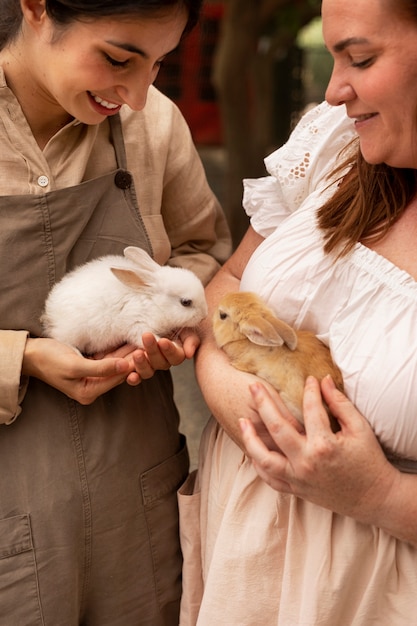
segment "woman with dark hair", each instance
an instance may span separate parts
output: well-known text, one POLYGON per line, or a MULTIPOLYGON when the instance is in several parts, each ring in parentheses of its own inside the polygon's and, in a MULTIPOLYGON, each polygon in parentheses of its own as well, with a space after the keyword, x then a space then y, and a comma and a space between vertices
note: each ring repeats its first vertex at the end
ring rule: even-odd
POLYGON ((328 346, 343 375, 345 394, 337 390, 331 378, 305 380, 303 427, 295 419, 279 394, 251 375, 235 370, 216 346, 208 323, 197 358, 197 377, 215 418, 204 433, 199 472, 181 490, 185 555, 182 626, 242 626, 410 626, 417 613, 417 430, 416 411, 417 361, 417 0, 322 0, 323 37, 335 63, 326 94, 327 101, 308 113, 299 123, 287 144, 265 160, 270 176, 245 182, 244 203, 252 224, 239 248, 206 288, 212 309, 225 291, 256 291, 288 324, 315 332, 328 346), (333 433, 324 404, 339 422, 340 430, 333 433))
POLYGON ((43 338, 39 320, 49 288, 70 269, 102 254, 121 253, 126 245, 141 246, 158 262, 191 268, 206 283, 229 254, 230 244, 225 218, 209 186, 185 121, 173 103, 151 86, 165 57, 176 48, 184 33, 197 22, 200 0, 146 0, 112 1, 6 0, 1 1, 0 102, 0 182, 0 424, 0 546, 0 621, 5 624, 42 624, 49 626, 177 625, 181 587, 181 567, 176 490, 188 474, 188 454, 183 436, 178 431, 179 416, 174 404, 169 367, 192 357, 200 339, 193 330, 183 330, 177 343, 144 335, 144 351, 128 345, 114 347, 111 353, 87 359, 55 340, 43 338))

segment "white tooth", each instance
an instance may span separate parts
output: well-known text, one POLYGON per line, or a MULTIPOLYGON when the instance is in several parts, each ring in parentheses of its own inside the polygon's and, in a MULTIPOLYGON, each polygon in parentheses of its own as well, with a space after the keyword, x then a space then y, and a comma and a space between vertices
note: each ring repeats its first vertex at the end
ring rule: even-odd
POLYGON ((118 108, 118 105, 114 104, 104 100, 98 96, 92 94, 95 101, 106 108, 110 109, 114 109, 118 108))

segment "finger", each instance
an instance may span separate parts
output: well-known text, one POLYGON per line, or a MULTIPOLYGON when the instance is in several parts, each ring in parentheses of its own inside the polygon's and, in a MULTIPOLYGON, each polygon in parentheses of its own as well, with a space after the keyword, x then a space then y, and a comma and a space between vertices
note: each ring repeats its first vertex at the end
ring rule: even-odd
POLYGON ((181 364, 185 359, 185 354, 183 346, 180 346, 174 342, 165 338, 159 339, 158 345, 160 352, 163 356, 169 366, 176 366, 181 364))
POLYGON ((262 466, 253 460, 252 463, 254 468, 261 479, 267 484, 275 490, 284 493, 293 493, 294 491, 292 488, 290 483, 284 479, 280 479, 276 474, 271 474, 264 470, 262 466))
POLYGON ((193 357, 195 353, 201 342, 199 335, 195 331, 191 329, 184 329, 180 334, 180 338, 182 342, 185 355, 186 358, 189 359, 193 357))
POLYGON ((100 360, 88 359, 82 357, 82 363, 73 370, 72 375, 73 378, 106 378, 114 376, 120 376, 123 378, 129 371, 129 364, 124 358, 104 358, 100 360))
POLYGON ((305 383, 303 401, 303 412, 305 427, 308 436, 314 433, 327 434, 331 432, 331 426, 328 413, 324 405, 319 381, 314 376, 308 376, 305 383))
POLYGON ((343 430, 367 427, 370 425, 367 421, 357 410, 344 393, 339 390, 330 376, 326 376, 321 383, 321 389, 324 398, 331 412, 337 419, 343 430))
MULTIPOLYGON (((259 436, 251 420, 246 418, 239 418, 239 425, 242 435, 242 440, 245 445, 246 452, 249 457, 264 466, 264 469, 269 466, 269 461, 267 461, 271 456, 271 452, 259 436)), ((273 451, 282 457, 281 452, 273 451)))
POLYGON ((280 451, 270 451, 257 434, 251 420, 242 418, 238 421, 242 434, 242 438, 248 458, 250 457, 255 467, 258 474, 269 484, 273 475, 275 481, 280 482, 284 480, 287 462, 286 458, 280 451))
POLYGON ((136 386, 141 383, 141 376, 136 371, 129 373, 126 378, 126 382, 131 386, 136 386))
MULTIPOLYGON (((147 359, 149 368, 148 372, 158 370, 170 369, 170 364, 162 353, 160 349, 158 341, 154 335, 150 333, 145 333, 142 337, 142 341, 146 359, 147 359)), ((138 363, 141 369, 138 371, 142 374, 146 374, 146 366, 144 361, 141 358, 138 363)))
MULTIPOLYGON (((150 362, 146 353, 142 350, 136 350, 132 356, 135 372, 142 380, 148 379, 152 377, 155 373, 155 368, 150 362)), ((131 377, 128 382, 131 383, 131 381, 137 384, 135 377, 131 377)))
POLYGON ((145 333, 142 337, 142 341, 144 349, 146 352, 146 356, 151 366, 154 370, 161 369, 168 369, 172 364, 169 360, 166 355, 176 351, 176 348, 169 347, 165 354, 161 349, 160 343, 162 340, 162 345, 166 345, 168 342, 169 346, 174 345, 169 339, 157 340, 153 334, 149 333, 145 333))
POLYGON ((263 384, 256 383, 250 386, 250 390, 254 399, 256 408, 259 415, 277 446, 287 457, 300 452, 301 447, 304 443, 304 435, 290 422, 284 416, 281 412, 279 407, 263 384))

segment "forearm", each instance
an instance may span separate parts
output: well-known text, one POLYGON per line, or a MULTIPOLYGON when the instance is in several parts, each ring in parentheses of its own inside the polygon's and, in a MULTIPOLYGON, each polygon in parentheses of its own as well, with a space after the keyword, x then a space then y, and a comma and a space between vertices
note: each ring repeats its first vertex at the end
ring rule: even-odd
POLYGON ((196 360, 196 376, 206 403, 213 415, 232 439, 241 447, 243 447, 239 425, 239 418, 244 417, 253 420, 257 419, 248 386, 256 379, 249 374, 235 370, 229 363, 225 354, 206 342, 199 350, 196 360))
POLYGON ((358 521, 376 526, 400 540, 409 543, 417 548, 417 475, 401 473, 390 465, 385 472, 379 472, 374 491, 369 491, 368 496, 364 502, 353 515, 358 521))

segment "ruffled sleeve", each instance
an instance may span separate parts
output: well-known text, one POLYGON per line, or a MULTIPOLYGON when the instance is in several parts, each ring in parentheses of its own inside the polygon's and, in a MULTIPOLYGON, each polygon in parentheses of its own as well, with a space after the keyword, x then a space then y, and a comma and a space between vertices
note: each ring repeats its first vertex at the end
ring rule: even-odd
POLYGON ((348 145, 356 136, 352 122, 347 116, 344 107, 333 107, 324 102, 304 114, 285 144, 265 159, 266 168, 270 176, 254 179, 244 179, 243 207, 251 220, 251 224, 255 231, 266 238, 291 213, 295 211, 312 191, 328 184, 328 176, 334 167, 342 149, 348 145))

